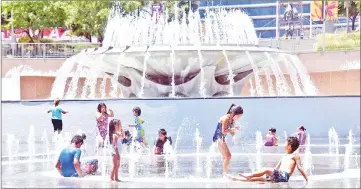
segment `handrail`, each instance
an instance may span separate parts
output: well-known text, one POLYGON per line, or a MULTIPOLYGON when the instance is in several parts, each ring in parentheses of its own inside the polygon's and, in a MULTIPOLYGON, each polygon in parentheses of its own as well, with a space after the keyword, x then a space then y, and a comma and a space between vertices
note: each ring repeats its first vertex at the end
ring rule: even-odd
MULTIPOLYGON (((74 55, 79 53, 83 50, 89 48, 97 48, 102 46, 98 43, 2 43, 1 49, 2 57, 5 58, 35 58, 39 59, 64 58, 68 58, 74 55)), ((281 38, 277 40, 275 39, 259 39, 257 47, 265 47, 274 48, 291 53, 314 52, 318 50, 315 47, 316 40, 305 37, 304 38, 288 39, 281 38)), ((336 51, 345 50, 351 50, 349 49, 336 49, 336 51)))

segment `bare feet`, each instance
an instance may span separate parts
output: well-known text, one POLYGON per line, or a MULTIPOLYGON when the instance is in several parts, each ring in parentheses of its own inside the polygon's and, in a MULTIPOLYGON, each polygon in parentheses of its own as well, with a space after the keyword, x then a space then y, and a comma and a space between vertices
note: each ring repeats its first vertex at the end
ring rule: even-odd
POLYGON ((241 173, 238 174, 238 175, 248 180, 251 180, 251 176, 248 176, 241 173))

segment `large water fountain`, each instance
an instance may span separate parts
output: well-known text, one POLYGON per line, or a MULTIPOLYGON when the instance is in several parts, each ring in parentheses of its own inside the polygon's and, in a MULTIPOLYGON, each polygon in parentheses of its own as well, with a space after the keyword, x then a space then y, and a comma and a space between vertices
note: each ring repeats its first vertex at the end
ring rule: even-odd
MULTIPOLYGON (((138 16, 122 16, 115 7, 107 25, 103 47, 86 50, 68 59, 57 73, 51 96, 68 99, 84 98, 96 98, 96 84, 99 78, 103 78, 98 90, 102 93, 101 98, 105 98, 106 81, 110 79, 112 87, 110 98, 126 97, 192 97, 239 96, 243 85, 247 83, 249 78, 255 77, 253 94, 259 96, 312 95, 316 94, 316 90, 302 64, 296 56, 274 49, 257 47, 258 42, 251 19, 241 11, 208 11, 205 19, 201 19, 198 12, 190 13, 187 18, 176 14, 174 20, 168 23, 168 13, 155 17, 143 13, 138 16), (80 77, 85 77, 84 86, 79 90, 80 77), (261 85, 261 78, 265 78, 267 85, 261 85), (283 75, 285 71, 289 74, 290 81, 283 75)), ((194 111, 189 109, 189 105, 181 110, 179 103, 161 113, 157 112, 166 107, 157 101, 151 106, 156 108, 148 110, 147 131, 152 132, 160 125, 168 129, 176 129, 174 150, 166 147, 171 153, 161 156, 163 162, 161 166, 154 164, 156 157, 150 154, 141 154, 134 151, 134 142, 130 148, 130 152, 122 155, 120 176, 129 180, 137 180, 136 183, 150 183, 181 182, 185 179, 194 183, 211 183, 211 187, 226 181, 215 179, 221 177, 221 158, 216 144, 207 144, 209 126, 208 119, 218 116, 218 112, 212 113, 220 104, 210 108, 204 104, 194 111), (177 130, 177 122, 185 117, 185 111, 202 118, 199 113, 207 109, 207 118, 198 123, 190 123, 188 128, 181 125, 177 130), (163 117, 170 120, 170 124, 163 123, 163 117), (186 136, 182 130, 187 130, 193 134, 186 136), (182 150, 179 144, 184 141, 185 145, 182 150), (194 146, 189 145, 192 141, 196 142, 194 146), (179 112, 173 110, 179 107, 179 112), (172 116, 178 114, 174 120, 172 116), (162 170, 154 173, 158 169, 162 170)), ((42 179, 34 185, 50 180, 56 181, 58 173, 53 170, 54 162, 63 147, 69 145, 71 135, 66 130, 51 143, 45 130, 39 137, 35 137, 40 128, 48 126, 43 119, 39 120, 43 107, 35 106, 24 114, 33 113, 37 124, 30 127, 27 141, 22 146, 15 134, 7 134, 7 156, 2 156, 5 172, 17 166, 24 172, 22 165, 25 162, 32 166, 39 162, 52 168, 36 170, 36 176, 25 179, 24 183, 34 182, 38 177, 42 179), (38 150, 41 145, 44 150, 38 150), (40 137, 41 144, 37 144, 40 137)), ((353 159, 359 159, 359 153, 353 154, 353 148, 360 148, 351 142, 346 146, 345 156, 337 150, 326 154, 327 148, 338 149, 338 136, 334 128, 330 132, 330 145, 311 144, 310 135, 307 140, 306 153, 301 155, 308 173, 313 174, 313 178, 323 179, 322 174, 329 179, 340 178, 339 172, 352 171, 353 159), (339 157, 344 157, 344 170, 340 170, 339 157)), ((275 165, 284 153, 269 153, 263 146, 262 135, 259 130, 255 135, 256 143, 250 144, 245 139, 236 144, 228 141, 232 154, 230 172, 255 171, 270 162, 275 165), (241 151, 236 151, 239 146, 243 147, 241 151)), ((70 101, 63 103, 73 108, 70 112, 66 127, 79 127, 86 130, 93 122, 93 105, 83 101, 73 107, 70 101)), ((96 149, 97 153, 90 153, 96 144, 88 146, 86 155, 82 156, 82 161, 94 158, 100 159, 99 176, 89 177, 89 179, 98 182, 88 185, 93 187, 107 181, 112 158, 106 149, 96 149)), ((108 101, 113 106, 117 116, 123 118, 129 115, 124 110, 129 111, 134 104, 123 102, 108 101)), ((252 114, 252 108, 260 110, 254 102, 248 104, 242 99, 248 115, 252 114)), ((46 183, 43 186, 69 186, 60 180, 58 184, 46 183)), ((16 177, 10 174, 7 183, 16 183, 16 177)), ((89 136, 86 143, 94 142, 95 136, 89 136)), ((348 172, 342 176, 358 178, 348 172)), ((292 179, 303 180, 297 174, 292 179)), ((80 182, 83 187, 89 182, 80 182)), ((8 115, 7 120, 14 119, 8 115)), ((258 126, 253 122, 252 128, 258 126)), ((298 104, 298 109, 304 104, 298 104)))
POLYGON ((224 10, 213 11, 207 10, 205 18, 201 18, 199 12, 189 12, 188 17, 179 15, 175 12, 174 20, 170 22, 168 13, 154 16, 142 12, 135 16, 124 16, 115 5, 105 30, 105 36, 102 47, 83 50, 82 52, 68 59, 59 70, 52 89, 51 98, 73 98, 81 93, 81 98, 95 98, 95 85, 98 78, 104 78, 100 88, 101 97, 104 97, 105 81, 110 78, 112 85, 111 97, 117 97, 117 90, 121 91, 121 97, 184 97, 240 96, 243 85, 253 76, 256 78, 255 91, 257 96, 274 95, 286 96, 291 94, 300 95, 316 95, 316 90, 305 69, 296 56, 274 49, 257 47, 258 41, 252 21, 245 13, 239 10, 228 11, 224 10), (85 73, 86 80, 83 88, 79 92, 78 88, 79 76, 85 73), (260 75, 267 75, 268 89, 262 89, 260 75), (289 73, 292 85, 288 84, 283 72, 289 73), (270 73, 275 76, 276 88, 274 90, 270 73), (72 78, 67 88, 66 83, 68 77, 72 78))

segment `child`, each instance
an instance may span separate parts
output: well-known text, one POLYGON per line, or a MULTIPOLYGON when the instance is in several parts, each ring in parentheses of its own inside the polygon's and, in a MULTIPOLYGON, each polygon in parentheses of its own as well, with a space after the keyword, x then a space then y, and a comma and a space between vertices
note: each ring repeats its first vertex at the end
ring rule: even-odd
POLYGON ((240 118, 243 114, 243 109, 241 106, 237 106, 234 104, 232 104, 229 109, 226 115, 223 116, 219 119, 215 132, 213 136, 213 142, 217 142, 218 146, 223 158, 223 173, 227 173, 228 171, 229 163, 231 156, 227 143, 225 142, 225 138, 228 133, 230 133, 233 137, 234 133, 240 129, 236 127, 234 127, 234 121, 240 118))
POLYGON ((158 132, 158 138, 156 138, 154 145, 153 151, 155 155, 161 155, 165 153, 164 148, 165 143, 168 141, 170 146, 171 144, 172 146, 172 141, 171 137, 168 137, 167 135, 167 131, 164 129, 160 129, 158 132))
POLYGON ((98 145, 101 147, 103 147, 106 136, 108 132, 108 117, 114 117, 114 114, 112 110, 108 108, 107 107, 104 103, 100 103, 97 107, 96 118, 98 132, 101 138, 97 139, 99 143, 98 145))
POLYGON ((54 131, 54 132, 58 131, 58 134, 60 134, 62 130, 63 123, 62 122, 62 114, 67 114, 68 112, 63 110, 59 105, 60 103, 60 99, 56 98, 54 101, 54 106, 50 108, 47 112, 48 113, 50 113, 51 111, 52 115, 51 120, 53 125, 54 131))
POLYGON ((276 166, 275 168, 267 168, 263 170, 253 173, 249 175, 244 175, 240 173, 239 175, 246 179, 237 178, 227 175, 225 175, 234 180, 245 181, 261 181, 284 182, 288 182, 289 178, 293 173, 296 166, 297 168, 305 179, 308 182, 308 178, 301 165, 300 157, 298 153, 293 153, 298 149, 299 145, 299 142, 297 138, 292 136, 287 138, 285 145, 285 149, 287 153, 280 161, 276 166), (268 175, 268 179, 263 177, 264 175, 268 175))
POLYGON ((109 141, 111 145, 111 153, 113 157, 113 166, 111 170, 111 175, 110 177, 111 181, 115 181, 120 182, 118 175, 120 164, 120 156, 122 149, 122 140, 125 138, 123 130, 122 132, 121 124, 120 120, 114 119, 110 121, 109 126, 109 141))
POLYGON ((293 136, 297 137, 300 143, 300 145, 305 145, 306 143, 306 129, 305 127, 301 125, 301 127, 300 125, 297 129, 297 131, 294 135, 293 133, 293 136))
POLYGON ((144 120, 140 117, 141 113, 141 109, 139 107, 135 107, 134 109, 133 107, 133 114, 135 117, 134 124, 129 125, 129 127, 135 127, 137 131, 137 136, 135 138, 136 142, 137 140, 144 148, 144 145, 146 145, 144 130, 142 125, 144 122, 144 120))
POLYGON ((274 128, 270 128, 268 133, 265 137, 266 142, 265 143, 264 145, 267 146, 278 146, 278 139, 276 135, 276 129, 274 128))

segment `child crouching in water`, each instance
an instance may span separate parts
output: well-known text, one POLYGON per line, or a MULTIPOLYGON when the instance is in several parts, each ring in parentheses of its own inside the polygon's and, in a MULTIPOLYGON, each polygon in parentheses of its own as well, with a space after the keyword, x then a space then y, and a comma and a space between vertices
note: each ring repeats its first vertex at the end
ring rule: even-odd
POLYGON ((116 119, 114 119, 110 121, 109 126, 109 141, 111 145, 111 153, 113 157, 113 166, 111 170, 111 175, 110 177, 111 181, 115 181, 120 182, 118 175, 120 164, 120 156, 122 149, 122 139, 126 138, 125 137, 125 135, 122 129, 120 120, 116 119))
POLYGON ((239 175, 244 178, 237 178, 229 175, 225 175, 228 177, 234 180, 243 181, 261 181, 266 182, 264 181, 281 182, 288 182, 289 178, 293 173, 296 166, 297 168, 305 179, 308 182, 308 178, 306 174, 301 166, 300 157, 298 153, 294 153, 298 148, 300 144, 298 138, 292 136, 287 138, 285 145, 285 149, 287 153, 280 161, 276 166, 275 168, 266 168, 262 170, 248 175, 239 173, 239 175), (265 175, 269 176, 267 177, 269 178, 262 177, 265 175))

